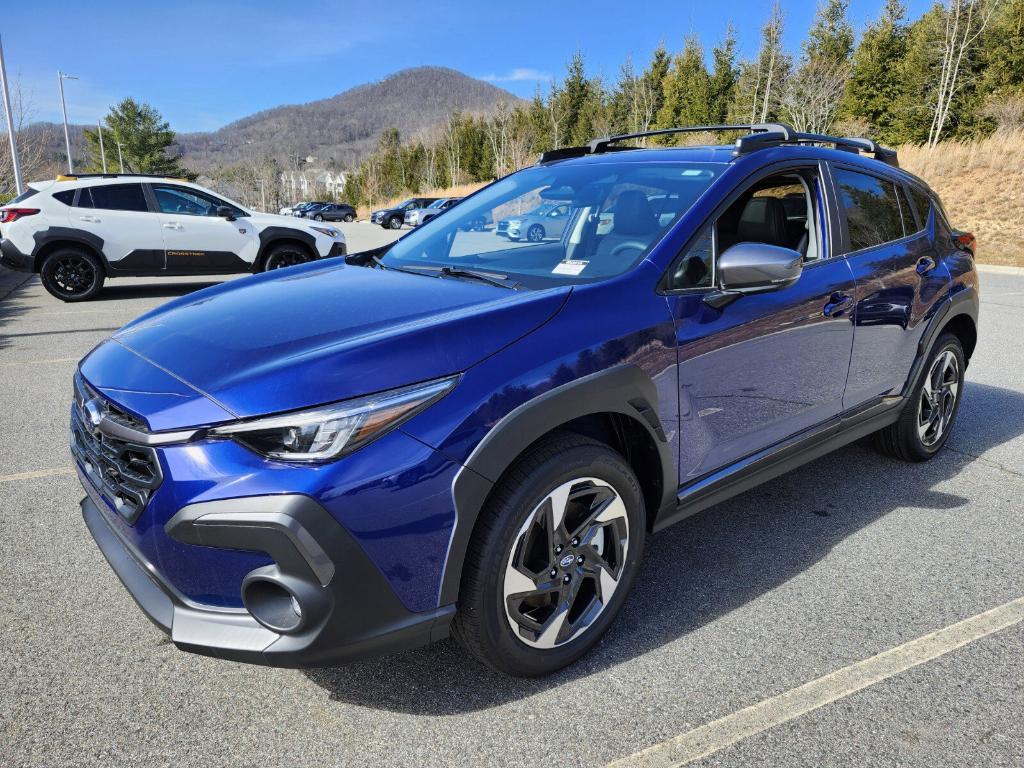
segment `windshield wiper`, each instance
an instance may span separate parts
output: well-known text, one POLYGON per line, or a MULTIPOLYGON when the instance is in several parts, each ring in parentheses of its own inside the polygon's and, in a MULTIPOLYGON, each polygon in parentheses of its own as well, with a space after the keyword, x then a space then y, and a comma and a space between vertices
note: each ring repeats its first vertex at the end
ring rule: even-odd
POLYGON ((474 279, 492 285, 512 290, 516 289, 520 283, 514 281, 510 282, 509 276, 499 273, 471 270, 447 266, 425 265, 412 265, 407 269, 437 272, 441 276, 474 279))
POLYGON ((376 256, 370 256, 370 260, 380 269, 385 270, 397 271, 412 274, 422 274, 422 273, 413 268, 404 268, 385 264, 381 259, 376 256))

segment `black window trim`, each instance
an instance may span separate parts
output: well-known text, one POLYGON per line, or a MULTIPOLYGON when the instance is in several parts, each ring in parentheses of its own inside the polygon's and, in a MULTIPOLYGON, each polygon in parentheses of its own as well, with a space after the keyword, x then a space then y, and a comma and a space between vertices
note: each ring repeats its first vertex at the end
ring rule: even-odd
POLYGON ((88 210, 110 211, 124 213, 153 213, 154 211, 150 197, 145 184, 140 182, 119 182, 110 184, 93 184, 80 186, 75 189, 75 195, 71 207, 76 208, 80 208, 81 195, 84 190, 90 190, 90 199, 91 197, 91 190, 95 188, 106 188, 116 186, 140 186, 147 205, 147 210, 141 211, 141 210, 110 208, 97 208, 93 206, 83 209, 88 210))
MULTIPOLYGON (((195 189, 170 182, 151 182, 144 185, 150 207, 152 212, 164 215, 174 215, 162 211, 155 193, 155 187, 165 187, 207 196, 218 202, 218 206, 225 206, 235 211, 236 218, 250 217, 250 213, 220 198, 213 193, 205 190, 195 189)), ((181 214, 195 217, 208 219, 214 217, 208 216, 197 216, 193 214, 181 214)))
MULTIPOLYGON (((698 295, 721 289, 717 284, 717 259, 720 254, 714 253, 715 263, 712 270, 712 284, 708 286, 681 288, 669 288, 668 284, 675 267, 697 241, 709 224, 715 221, 752 185, 765 178, 794 170, 816 170, 819 177, 825 211, 824 217, 827 234, 828 254, 823 254, 821 258, 803 264, 802 270, 812 269, 821 265, 831 263, 846 256, 835 247, 835 234, 838 226, 838 204, 828 163, 824 159, 808 158, 781 161, 758 169, 734 184, 730 192, 700 224, 677 252, 657 282, 656 294, 666 296, 698 295)), ((713 253, 717 246, 717 231, 712 227, 712 241, 713 253)))
MULTIPOLYGON (((833 190, 837 209, 840 214, 840 228, 843 238, 843 247, 845 252, 840 255, 843 257, 858 256, 878 249, 908 242, 921 236, 927 229, 919 229, 912 233, 908 234, 904 225, 904 235, 899 238, 856 250, 850 250, 850 242, 845 208, 837 189, 833 190)), ((846 170, 875 178, 892 184, 896 187, 906 186, 905 180, 895 178, 887 174, 853 164, 834 161, 829 161, 829 164, 838 170, 846 170)), ((902 222, 903 218, 902 207, 900 206, 902 222)), ((899 196, 897 202, 899 206, 899 196)), ((834 185, 838 182, 833 181, 834 185)))

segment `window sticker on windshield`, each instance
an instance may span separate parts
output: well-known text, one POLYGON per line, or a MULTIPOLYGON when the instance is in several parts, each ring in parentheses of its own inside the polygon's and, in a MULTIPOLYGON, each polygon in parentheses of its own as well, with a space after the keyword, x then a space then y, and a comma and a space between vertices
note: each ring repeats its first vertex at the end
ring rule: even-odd
POLYGON ((590 261, 574 260, 568 260, 558 263, 552 271, 553 274, 574 275, 579 275, 586 267, 590 261))

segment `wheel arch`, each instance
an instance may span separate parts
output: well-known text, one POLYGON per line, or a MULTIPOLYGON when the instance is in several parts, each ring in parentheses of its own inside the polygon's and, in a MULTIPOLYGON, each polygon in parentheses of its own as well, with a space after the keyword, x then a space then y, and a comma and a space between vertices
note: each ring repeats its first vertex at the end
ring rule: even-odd
POLYGON ((675 503, 677 473, 672 452, 657 412, 657 391, 649 376, 636 366, 623 365, 578 379, 553 389, 521 405, 502 418, 478 444, 453 482, 452 495, 456 513, 456 523, 450 542, 439 592, 439 605, 457 601, 466 551, 473 536, 479 514, 497 485, 514 463, 536 443, 557 432, 573 432, 597 439, 622 454, 637 476, 643 492, 649 528, 663 508, 675 503))
POLYGON ((955 293, 937 309, 919 343, 915 360, 902 392, 905 397, 909 395, 935 343, 943 332, 949 331, 956 335, 964 349, 965 358, 968 363, 976 347, 978 335, 979 296, 974 288, 967 288, 955 293))
POLYGON ((33 272, 39 273, 43 263, 48 256, 61 248, 70 247, 79 248, 89 253, 99 260, 105 276, 109 276, 110 268, 106 258, 103 253, 103 240, 92 233, 66 228, 51 228, 45 231, 36 233, 34 237, 36 243, 33 253, 33 272))
POLYGON ((320 255, 316 246, 316 238, 311 234, 300 230, 283 227, 269 227, 260 232, 260 246, 252 268, 254 272, 262 271, 269 250, 275 246, 283 244, 291 244, 299 246, 309 253, 312 259, 317 259, 320 255))

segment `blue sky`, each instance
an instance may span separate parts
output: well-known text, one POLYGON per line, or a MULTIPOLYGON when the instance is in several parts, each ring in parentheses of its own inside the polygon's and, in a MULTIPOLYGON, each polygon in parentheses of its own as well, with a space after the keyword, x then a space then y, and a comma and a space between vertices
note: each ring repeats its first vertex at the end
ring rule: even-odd
MULTIPOLYGON (((710 49, 730 21, 736 26, 742 54, 753 54, 769 4, 767 0, 726 2, 682 0, 631 0, 627 2, 507 2, 431 0, 424 2, 263 2, 176 0, 172 3, 129 1, 56 2, 37 0, 6 6, 0 26, 8 70, 30 96, 36 120, 60 120, 56 71, 63 70, 81 78, 65 84, 70 121, 93 124, 111 104, 127 95, 154 104, 178 131, 210 130, 262 109, 323 98, 406 67, 430 64, 448 66, 485 79, 525 97, 560 74, 575 49, 583 50, 589 71, 613 78, 627 55, 642 66, 661 39, 674 51, 687 33, 696 32, 710 49)), ((782 0, 787 20, 786 46, 796 52, 819 0, 782 0)), ((850 0, 850 17, 858 29, 877 14, 884 0, 850 0)), ((907 0, 912 18, 927 9, 928 0, 907 0)))

